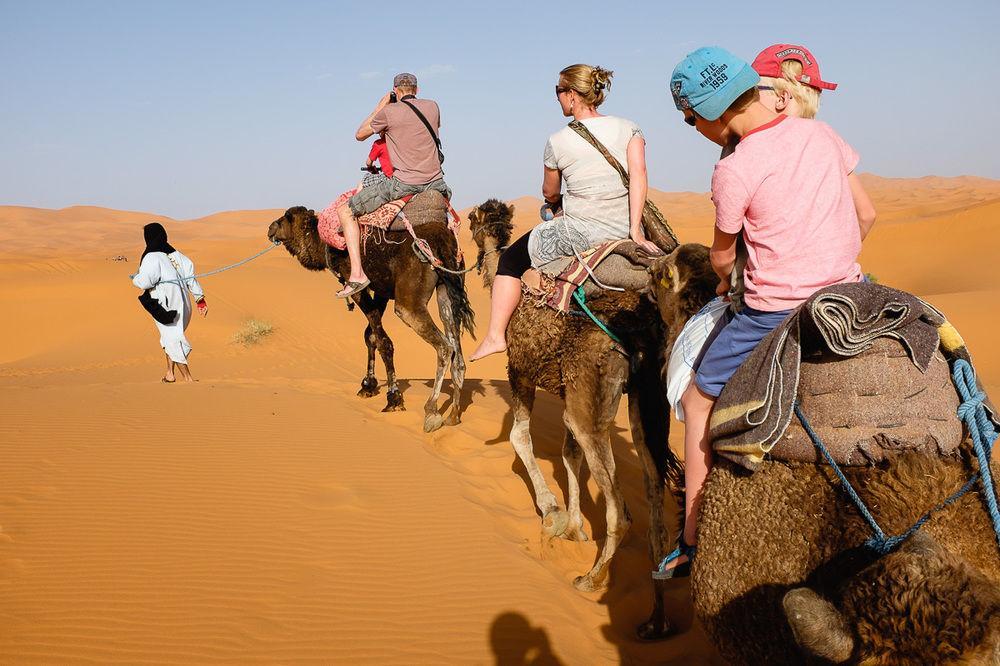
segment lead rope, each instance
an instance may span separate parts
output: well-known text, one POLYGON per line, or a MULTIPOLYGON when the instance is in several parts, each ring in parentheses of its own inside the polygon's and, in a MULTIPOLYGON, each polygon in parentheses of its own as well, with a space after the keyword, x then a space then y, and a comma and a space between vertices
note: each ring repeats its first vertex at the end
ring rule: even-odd
MULTIPOLYGON (((183 287, 188 281, 217 274, 227 271, 245 264, 263 255, 281 245, 281 241, 273 241, 270 246, 252 256, 235 263, 211 271, 182 278, 167 280, 161 280, 157 283, 175 283, 183 287)), ((136 274, 131 274, 130 279, 134 278, 136 274)))

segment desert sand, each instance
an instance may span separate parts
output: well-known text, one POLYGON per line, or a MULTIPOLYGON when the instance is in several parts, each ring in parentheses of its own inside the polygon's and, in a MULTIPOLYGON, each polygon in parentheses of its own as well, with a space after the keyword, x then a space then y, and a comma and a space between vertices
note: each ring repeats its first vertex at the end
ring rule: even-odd
MULTIPOLYGON (((144 222, 162 220, 173 244, 205 271, 240 259, 266 247, 265 228, 282 210, 234 211, 183 222, 150 213, 82 207, 53 210, 0 206, 0 451, 0 663, 650 663, 719 663, 704 635, 692 622, 686 582, 673 583, 668 600, 681 634, 663 643, 643 644, 634 639, 633 627, 647 616, 650 604, 643 483, 622 412, 614 437, 622 483, 635 523, 613 566, 612 586, 604 595, 584 595, 571 588, 571 579, 591 567, 597 545, 543 540, 523 469, 506 439, 510 424, 504 359, 495 357, 469 367, 470 402, 462 425, 423 435, 421 409, 434 365, 432 351, 394 317, 387 317, 409 411, 383 415, 384 395, 366 401, 354 396, 365 368, 362 317, 333 297, 337 284, 330 275, 306 272, 280 248, 241 268, 204 280, 211 313, 191 325, 193 386, 160 384, 163 361, 152 322, 140 308, 127 274, 136 271, 144 222), (251 347, 233 343, 233 335, 250 317, 270 323, 275 332, 251 347)), ((995 344, 999 300, 1000 182, 970 177, 902 180, 864 176, 881 216, 861 255, 864 268, 884 284, 915 292, 941 308, 965 336, 988 390, 1000 397, 1000 355, 995 344)), ((531 426, 543 470, 557 495, 563 495, 561 406, 556 398, 541 394, 531 426)), ((652 193, 683 241, 709 241, 713 206, 705 193, 652 193)), ((583 505, 588 535, 602 539, 603 503, 591 482, 583 505)), ((488 315, 488 295, 474 273, 467 283, 482 331, 488 315)), ((519 231, 535 224, 538 199, 516 200, 519 231)), ((475 256, 467 225, 462 232, 467 255, 475 256)))

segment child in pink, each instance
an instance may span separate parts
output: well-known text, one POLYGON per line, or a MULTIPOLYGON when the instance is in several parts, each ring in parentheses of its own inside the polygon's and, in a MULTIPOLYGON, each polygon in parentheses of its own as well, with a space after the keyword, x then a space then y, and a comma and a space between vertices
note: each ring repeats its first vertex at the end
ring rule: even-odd
POLYGON ((716 400, 735 371, 763 339, 786 319, 790 312, 821 287, 862 280, 858 258, 862 237, 849 176, 858 164, 858 154, 823 122, 780 115, 760 103, 758 90, 759 76, 746 62, 719 48, 707 47, 693 52, 673 70, 670 89, 686 123, 719 146, 735 145, 735 151, 717 163, 712 181, 712 196, 716 209, 716 223, 710 256, 713 268, 720 278, 719 295, 729 293, 738 237, 744 238, 748 252, 745 280, 745 308, 734 314, 728 312, 726 323, 705 351, 692 383, 680 398, 685 416, 685 518, 677 549, 668 555, 653 576, 659 579, 687 575, 696 552, 697 522, 704 483, 713 462, 707 424, 716 400))

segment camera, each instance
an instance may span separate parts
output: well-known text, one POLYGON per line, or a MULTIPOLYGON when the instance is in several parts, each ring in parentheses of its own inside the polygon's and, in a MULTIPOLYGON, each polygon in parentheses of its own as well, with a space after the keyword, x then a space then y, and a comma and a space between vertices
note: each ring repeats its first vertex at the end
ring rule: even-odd
POLYGON ((394 92, 390 92, 389 99, 389 103, 395 103, 398 101, 396 93, 393 91, 394 92))

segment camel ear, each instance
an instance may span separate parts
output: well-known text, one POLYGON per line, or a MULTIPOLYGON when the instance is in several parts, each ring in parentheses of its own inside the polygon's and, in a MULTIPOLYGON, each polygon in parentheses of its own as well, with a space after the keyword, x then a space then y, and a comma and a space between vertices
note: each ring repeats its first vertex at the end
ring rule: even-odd
POLYGON ((515 211, 515 208, 513 204, 509 204, 506 206, 511 216, 513 216, 515 211))
POLYGON ((844 617, 834 605, 809 588, 802 587, 791 590, 784 596, 783 603, 784 611, 797 643, 804 652, 835 663, 843 663, 850 658, 854 650, 855 641, 844 617))
POLYGON ((476 222, 480 211, 478 207, 474 207, 468 212, 468 217, 470 221, 470 224, 476 222))

